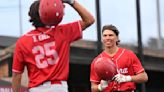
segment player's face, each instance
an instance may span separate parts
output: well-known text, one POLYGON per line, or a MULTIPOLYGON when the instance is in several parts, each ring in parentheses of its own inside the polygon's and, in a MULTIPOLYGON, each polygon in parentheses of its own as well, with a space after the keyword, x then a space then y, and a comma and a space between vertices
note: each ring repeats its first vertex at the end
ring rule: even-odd
POLYGON ((104 30, 102 34, 102 41, 104 45, 104 46, 109 48, 110 47, 116 46, 116 42, 118 41, 118 38, 115 33, 111 30, 104 30))

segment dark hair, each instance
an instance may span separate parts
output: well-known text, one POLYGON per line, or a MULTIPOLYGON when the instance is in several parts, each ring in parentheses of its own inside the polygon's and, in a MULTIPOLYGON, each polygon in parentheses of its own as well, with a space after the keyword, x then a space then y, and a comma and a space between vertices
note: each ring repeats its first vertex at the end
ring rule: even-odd
POLYGON ((37 28, 38 27, 43 27, 46 25, 42 23, 40 19, 39 12, 39 5, 40 1, 36 0, 38 1, 35 1, 31 4, 30 9, 28 15, 30 16, 30 20, 29 20, 32 24, 34 26, 37 28))
POLYGON ((107 25, 103 26, 102 32, 103 34, 104 30, 112 30, 116 35, 117 37, 119 34, 119 32, 117 28, 113 25, 107 25))
MULTIPOLYGON (((117 35, 115 36, 119 36, 119 32, 117 28, 113 25, 105 25, 104 27, 103 25, 102 32, 103 34, 104 30, 111 30, 117 35)), ((118 45, 120 41, 119 39, 116 43, 118 45)))

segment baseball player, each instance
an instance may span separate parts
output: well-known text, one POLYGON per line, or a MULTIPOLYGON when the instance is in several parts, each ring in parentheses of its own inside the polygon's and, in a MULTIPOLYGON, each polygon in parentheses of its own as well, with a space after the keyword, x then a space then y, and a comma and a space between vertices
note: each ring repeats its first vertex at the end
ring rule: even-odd
POLYGON ((91 84, 91 88, 92 92, 100 92, 98 91, 107 92, 134 92, 134 91, 136 88, 135 82, 136 83, 146 82, 148 80, 148 76, 136 55, 130 50, 124 48, 118 47, 119 39, 118 34, 119 36, 119 32, 118 30, 115 26, 111 25, 105 25, 102 30, 102 42, 104 46, 104 50, 95 58, 91 64, 90 78, 91 84), (116 66, 117 68, 117 74, 112 79, 112 80, 107 81, 101 80, 99 76, 96 73, 94 69, 94 64, 97 59, 101 57, 106 57, 112 60, 116 66))
POLYGON ((75 41, 81 38, 82 36, 82 31, 94 23, 94 19, 92 15, 80 4, 77 1, 73 0, 63 0, 63 3, 68 3, 71 7, 75 9, 79 15, 80 15, 81 19, 71 23, 57 25, 55 26, 48 26, 44 24, 40 21, 39 12, 39 5, 40 1, 38 0, 39 1, 34 1, 31 6, 29 11, 30 21, 35 28, 36 29, 32 30, 21 37, 17 40, 14 54, 12 72, 13 70, 13 78, 12 80, 13 92, 20 92, 21 78, 25 66, 27 67, 29 82, 28 86, 29 92, 68 92, 67 79, 68 79, 69 69, 69 59, 70 53, 69 55, 70 46, 71 42, 75 41))

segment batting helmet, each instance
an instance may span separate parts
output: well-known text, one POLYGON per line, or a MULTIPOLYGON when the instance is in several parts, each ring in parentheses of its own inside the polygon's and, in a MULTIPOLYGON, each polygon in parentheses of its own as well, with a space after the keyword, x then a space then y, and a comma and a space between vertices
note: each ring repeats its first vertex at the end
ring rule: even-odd
POLYGON ((117 74, 117 70, 115 64, 113 63, 114 62, 109 59, 110 58, 103 57, 99 58, 98 58, 96 62, 95 60, 94 67, 95 71, 99 77, 103 80, 111 80, 114 76, 115 75, 117 74))
POLYGON ((40 0, 39 11, 40 18, 42 22, 46 25, 50 25, 51 26, 55 25, 55 26, 59 24, 62 20, 64 13, 64 9, 63 4, 61 0, 40 0))

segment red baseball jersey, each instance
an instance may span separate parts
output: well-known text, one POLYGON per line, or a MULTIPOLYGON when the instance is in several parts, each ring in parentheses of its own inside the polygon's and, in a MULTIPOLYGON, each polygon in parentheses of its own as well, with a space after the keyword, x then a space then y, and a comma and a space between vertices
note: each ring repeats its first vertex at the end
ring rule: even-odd
POLYGON ((79 21, 75 21, 77 22, 74 22, 67 24, 60 25, 53 28, 43 28, 41 27, 31 31, 24 35, 20 38, 18 40, 16 43, 16 46, 14 54, 13 65, 12 71, 14 72, 21 73, 23 72, 25 66, 27 66, 28 71, 29 83, 29 88, 36 86, 46 81, 51 80, 67 80, 69 71, 69 60, 70 52, 69 54, 70 46, 71 42, 72 42, 81 38, 82 36, 82 31, 81 26, 79 21))
MULTIPOLYGON (((101 57, 105 57, 109 58, 113 61, 117 68, 117 72, 124 75, 132 75, 130 76, 143 72, 144 70, 144 69, 140 61, 135 54, 136 53, 134 53, 130 50, 125 49, 123 48, 119 48, 119 49, 116 54, 112 57, 110 56, 105 52, 104 51, 97 56, 92 62, 91 65, 91 69, 90 80, 91 82, 95 82, 99 83, 101 80, 94 70, 94 64, 97 59, 101 57)), ((102 92, 110 92, 111 90, 114 91, 118 91, 135 90, 136 88, 136 86, 134 82, 129 82, 121 83, 119 84, 113 81, 109 83, 107 88, 103 90, 105 91, 102 92)))

